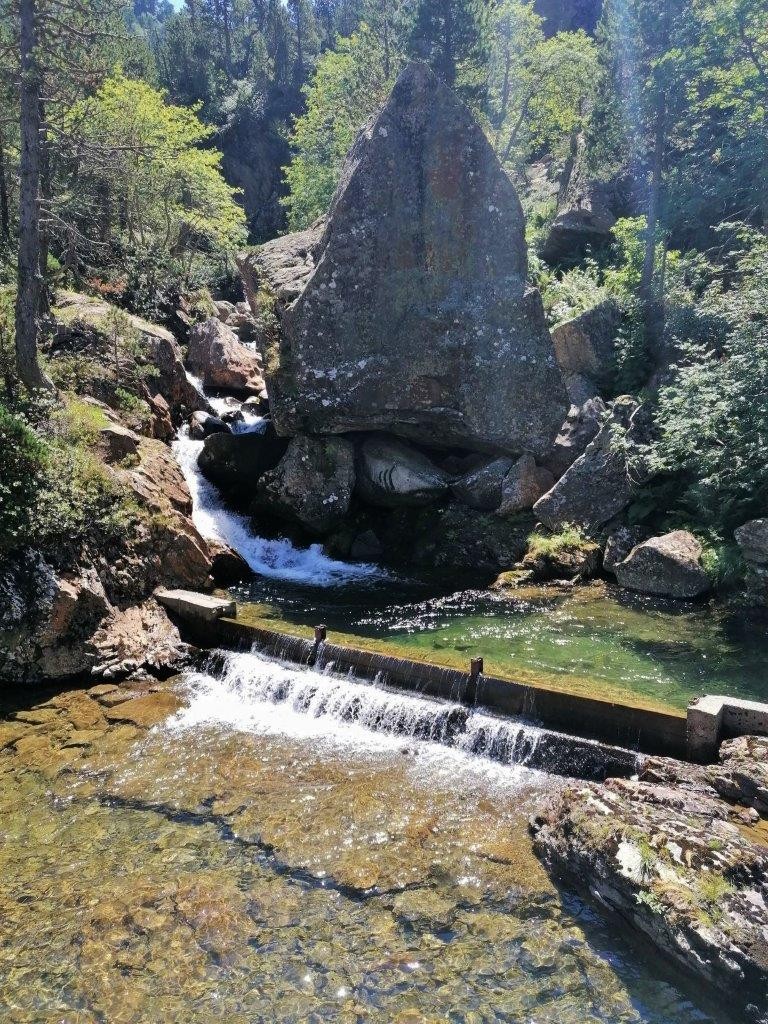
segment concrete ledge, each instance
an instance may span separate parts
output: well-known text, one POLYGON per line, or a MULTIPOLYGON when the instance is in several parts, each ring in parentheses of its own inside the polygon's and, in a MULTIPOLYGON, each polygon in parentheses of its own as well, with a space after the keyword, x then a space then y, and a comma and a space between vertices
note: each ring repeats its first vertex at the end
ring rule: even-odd
POLYGON ((716 759, 721 741, 741 735, 768 735, 768 704, 749 701, 721 695, 707 695, 694 701, 688 706, 687 727, 687 755, 689 760, 708 764, 716 759))
POLYGON ((336 670, 371 679, 379 677, 390 685, 428 695, 461 702, 469 700, 499 714, 522 718, 549 728, 642 752, 684 758, 686 754, 686 719, 682 714, 661 712, 524 684, 487 675, 476 678, 467 672, 327 642, 320 642, 245 623, 226 616, 209 623, 190 623, 195 642, 201 645, 242 648, 254 647, 273 656, 302 664, 333 665, 336 670))
POLYGON ((212 622, 225 616, 232 617, 236 616, 236 603, 232 600, 217 598, 213 596, 192 591, 180 590, 168 590, 160 588, 155 591, 154 595, 160 604, 183 619, 192 619, 204 622, 212 622))

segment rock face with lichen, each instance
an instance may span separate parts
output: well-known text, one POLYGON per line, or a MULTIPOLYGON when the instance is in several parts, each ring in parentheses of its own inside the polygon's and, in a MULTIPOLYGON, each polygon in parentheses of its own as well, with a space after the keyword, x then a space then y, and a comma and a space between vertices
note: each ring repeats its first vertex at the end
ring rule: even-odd
POLYGON ((684 599, 696 598, 710 589, 710 579, 701 564, 702 546, 689 531, 677 530, 658 537, 653 537, 633 547, 625 559, 615 565, 614 572, 620 585, 639 592, 684 599))
POLYGON ((552 873, 574 887, 587 892, 653 943, 664 956, 710 987, 712 993, 753 1021, 768 1021, 768 849, 751 828, 768 809, 755 794, 765 793, 766 740, 750 737, 722 745, 719 765, 707 769, 659 758, 648 760, 638 779, 609 779, 605 784, 572 786, 559 795, 532 822, 535 849, 552 873))
POLYGON ((471 450, 545 455, 566 415, 566 399, 538 292, 526 286, 527 260, 523 212, 514 189, 470 111, 423 64, 413 63, 402 73, 386 105, 362 130, 348 156, 326 225, 318 235, 306 232, 295 246, 283 240, 259 261, 246 261, 252 299, 262 283, 275 295, 279 329, 266 354, 265 368, 272 411, 278 432, 284 435, 384 431, 429 444, 452 445, 471 450), (291 258, 301 265, 296 273, 290 268, 291 258))
POLYGON ((276 516, 298 523, 313 534, 325 534, 339 524, 349 512, 355 480, 355 455, 353 443, 343 438, 320 438, 298 437, 292 440, 277 466, 262 475, 257 486, 254 512, 264 510, 276 516))

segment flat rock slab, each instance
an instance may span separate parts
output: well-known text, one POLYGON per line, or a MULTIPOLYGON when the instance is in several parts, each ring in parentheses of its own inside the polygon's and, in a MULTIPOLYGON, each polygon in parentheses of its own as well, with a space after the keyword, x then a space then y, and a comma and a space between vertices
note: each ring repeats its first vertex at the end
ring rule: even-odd
POLYGON ((141 728, 149 728, 157 724, 176 712, 181 706, 181 700, 175 694, 165 691, 161 691, 134 698, 105 711, 105 717, 111 722, 118 722, 129 723, 141 728))
POLYGON ((156 599, 166 608, 180 616, 212 621, 225 616, 230 617, 236 616, 236 603, 232 600, 219 598, 191 591, 181 590, 156 590, 155 595, 156 599))

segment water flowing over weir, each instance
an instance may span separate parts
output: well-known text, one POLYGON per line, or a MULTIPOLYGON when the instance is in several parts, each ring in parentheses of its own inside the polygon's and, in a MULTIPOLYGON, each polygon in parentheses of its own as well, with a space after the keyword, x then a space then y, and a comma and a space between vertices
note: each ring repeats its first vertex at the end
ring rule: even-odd
POLYGON ((462 704, 399 692, 388 687, 380 680, 367 682, 307 667, 292 666, 254 652, 217 652, 211 656, 207 670, 189 675, 190 705, 177 716, 173 727, 186 729, 203 723, 220 724, 237 730, 317 739, 340 745, 368 746, 402 744, 403 740, 447 748, 468 757, 555 774, 601 779, 610 774, 627 776, 637 771, 638 756, 629 751, 547 730, 519 720, 500 718, 462 704))

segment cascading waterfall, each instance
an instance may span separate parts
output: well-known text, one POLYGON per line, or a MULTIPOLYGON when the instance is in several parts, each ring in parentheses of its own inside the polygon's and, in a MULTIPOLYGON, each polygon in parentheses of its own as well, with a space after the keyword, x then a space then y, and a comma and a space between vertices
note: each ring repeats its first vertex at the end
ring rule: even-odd
MULTIPOLYGON (((371 564, 347 563, 327 557, 319 543, 304 549, 297 548, 288 539, 268 539, 257 536, 252 532, 247 517, 232 511, 226 507, 216 487, 202 476, 197 463, 204 442, 190 439, 188 427, 182 427, 172 447, 189 488, 193 504, 193 522, 204 538, 227 544, 240 554, 255 574, 262 576, 321 587, 336 586, 347 582, 384 576, 383 571, 371 564)), ((239 433, 263 431, 267 421, 262 417, 246 413, 246 418, 234 432, 239 433)), ((204 394, 200 380, 187 372, 187 377, 200 394, 204 394)), ((215 410, 217 400, 207 397, 208 401, 215 410)))
MULTIPOLYGON (((189 675, 190 704, 176 716, 170 727, 181 730, 208 724, 261 734, 278 734, 370 749, 400 746, 404 739, 419 745, 420 749, 448 748, 460 755, 508 765, 597 778, 604 767, 617 768, 605 762, 605 747, 552 732, 521 721, 497 718, 474 708, 388 689, 380 682, 369 682, 302 667, 291 666, 254 652, 218 652, 213 656, 209 670, 189 675)), ((633 756, 624 751, 624 766, 629 774, 633 768, 633 756)))

